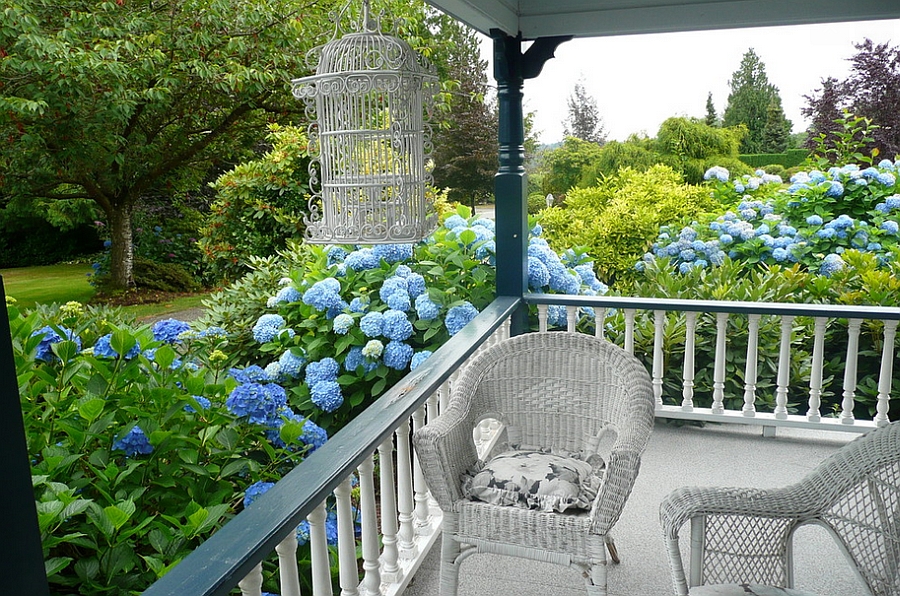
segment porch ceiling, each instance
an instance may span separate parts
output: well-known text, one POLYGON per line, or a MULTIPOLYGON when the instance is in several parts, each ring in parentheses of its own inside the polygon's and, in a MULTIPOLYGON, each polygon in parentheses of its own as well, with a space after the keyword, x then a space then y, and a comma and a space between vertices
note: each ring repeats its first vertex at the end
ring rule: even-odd
POLYGON ((588 36, 604 36, 820 23, 900 18, 900 0, 551 0, 427 0, 434 6, 485 34, 495 27, 513 36, 520 32, 524 39, 561 35, 588 36))

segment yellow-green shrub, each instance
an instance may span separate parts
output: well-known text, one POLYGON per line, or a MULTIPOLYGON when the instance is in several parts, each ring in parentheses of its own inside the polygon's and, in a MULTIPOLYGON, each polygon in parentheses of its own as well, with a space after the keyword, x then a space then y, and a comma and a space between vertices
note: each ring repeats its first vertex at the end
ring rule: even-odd
POLYGON ((589 188, 574 189, 568 193, 565 207, 553 207, 542 212, 542 223, 547 239, 557 251, 570 247, 586 247, 594 262, 598 276, 607 284, 627 287, 634 275, 633 266, 649 248, 658 235, 659 225, 693 219, 716 205, 707 189, 684 184, 679 174, 666 165, 655 165, 643 173, 627 168, 589 188))

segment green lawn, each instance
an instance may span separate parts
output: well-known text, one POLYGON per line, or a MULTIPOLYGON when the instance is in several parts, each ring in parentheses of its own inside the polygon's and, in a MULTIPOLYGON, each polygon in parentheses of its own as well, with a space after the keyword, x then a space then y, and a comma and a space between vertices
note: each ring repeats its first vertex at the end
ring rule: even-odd
POLYGON ((89 285, 87 275, 92 270, 90 264, 57 264, 59 265, 29 267, 9 269, 0 269, 0 276, 2 276, 6 294, 15 298, 20 307, 29 307, 39 303, 64 303, 68 301, 78 301, 86 304, 94 294, 94 288, 89 285))

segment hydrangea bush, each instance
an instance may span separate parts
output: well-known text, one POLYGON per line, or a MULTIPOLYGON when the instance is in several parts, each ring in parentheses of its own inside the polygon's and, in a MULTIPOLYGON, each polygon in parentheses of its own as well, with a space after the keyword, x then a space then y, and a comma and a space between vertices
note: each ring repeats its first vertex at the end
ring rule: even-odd
POLYGON ((655 243, 637 267, 640 271, 649 260, 664 259, 683 274, 694 268, 721 266, 726 257, 748 264, 789 265, 795 263, 829 277, 844 267, 844 251, 854 250, 875 255, 883 266, 891 260, 900 240, 900 189, 897 183, 900 161, 882 160, 878 165, 862 168, 854 164, 832 167, 824 172, 816 170, 798 172, 785 184, 780 178, 757 171, 758 176, 746 176, 730 180, 728 171, 719 167, 711 168, 705 175, 713 184, 713 193, 727 209, 724 213, 711 215, 684 227, 663 226, 655 243))
POLYGON ((273 383, 258 383, 264 375, 253 367, 239 367, 230 355, 229 336, 222 328, 192 329, 187 323, 172 319, 142 326, 117 325, 111 313, 74 303, 22 313, 13 303, 7 305, 33 473, 40 528, 49 578, 55 593, 120 594, 140 592, 230 518, 261 483, 274 482, 327 440, 326 430, 289 410, 284 389, 273 383))
MULTIPOLYGON (((495 263, 494 221, 472 216, 467 207, 460 207, 432 236, 417 245, 337 246, 307 246, 307 259, 271 289, 265 312, 261 312, 249 331, 255 343, 240 358, 257 365, 265 376, 259 382, 276 383, 287 388, 287 402, 299 415, 308 417, 330 432, 334 432, 411 370, 421 366, 438 347, 469 323, 494 297, 495 263)), ((571 250, 559 256, 543 239, 541 227, 533 222, 528 248, 529 288, 534 291, 592 295, 605 292, 607 287, 598 280, 584 254, 571 250)), ((565 325, 565 308, 551 308, 551 324, 565 325)))

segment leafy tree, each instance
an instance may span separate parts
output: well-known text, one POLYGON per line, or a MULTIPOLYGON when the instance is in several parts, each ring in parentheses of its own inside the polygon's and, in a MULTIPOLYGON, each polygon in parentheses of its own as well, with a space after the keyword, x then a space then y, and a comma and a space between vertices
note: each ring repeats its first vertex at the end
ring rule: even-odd
POLYGON ((717 126, 718 122, 718 118, 713 101, 712 95, 709 91, 706 103, 706 108, 705 125, 712 127, 717 126))
POLYGON ((686 182, 699 185, 706 170, 711 166, 718 165, 725 167, 737 174, 743 173, 746 168, 738 159, 738 153, 741 142, 746 134, 746 129, 740 125, 729 128, 710 127, 700 120, 679 117, 673 117, 664 121, 660 127, 655 144, 655 150, 660 156, 659 163, 665 163, 681 174, 686 182))
MULTIPOLYGON (((335 0, 246 0, 191 0, 160 2, 145 0, 112 0, 95 3, 79 0, 23 0, 0 11, 0 137, 6 140, 0 149, 0 193, 19 201, 89 199, 102 209, 111 233, 111 286, 124 288, 133 284, 132 214, 143 195, 162 195, 199 187, 211 169, 240 162, 264 134, 266 123, 302 117, 302 105, 290 95, 290 79, 308 74, 307 50, 326 41, 335 27, 328 20, 329 11, 340 3, 335 0)), ((392 15, 408 17, 401 33, 416 47, 425 42, 441 44, 428 27, 425 4, 389 0, 392 15)))
POLYGON ((562 145, 545 153, 543 161, 545 172, 542 179, 542 186, 541 190, 544 194, 551 193, 557 196, 565 195, 572 188, 577 186, 582 179, 584 170, 596 161, 603 149, 596 143, 569 136, 562 145))
POLYGON ((583 81, 579 81, 575 86, 573 93, 567 98, 568 116, 563 122, 565 135, 586 141, 602 145, 606 139, 606 134, 596 101, 585 89, 583 81))
POLYGON ((776 96, 772 98, 767 109, 767 117, 765 126, 763 130, 762 143, 762 153, 780 153, 787 149, 790 139, 790 132, 789 123, 786 119, 779 98, 776 96))
MULTIPOLYGON (((780 99, 777 88, 768 81, 764 64, 751 47, 744 55, 738 70, 734 72, 729 84, 731 90, 723 118, 723 125, 728 128, 743 124, 747 129, 747 135, 741 143, 740 149, 742 153, 762 153, 764 144, 763 138, 767 120, 769 104, 776 98, 780 106, 780 99)), ((790 130, 790 122, 784 119, 784 127, 790 130)))
POLYGON ((822 81, 822 87, 809 96, 804 96, 808 105, 801 110, 804 116, 812 118, 807 146, 815 149, 819 144, 819 137, 825 134, 824 145, 832 148, 837 140, 836 134, 843 131, 843 126, 835 121, 845 118, 842 110, 846 110, 856 116, 868 119, 878 128, 872 128, 872 139, 867 142, 868 152, 877 147, 888 159, 900 155, 900 112, 897 108, 900 103, 900 46, 892 47, 887 43, 877 44, 866 38, 862 43, 854 44, 857 52, 850 60, 852 65, 850 75, 842 82, 830 77, 822 81))
POLYGON ((498 147, 496 139, 497 113, 486 100, 488 88, 486 73, 487 63, 480 58, 478 39, 474 30, 445 15, 441 22, 440 37, 451 41, 457 49, 447 60, 448 78, 459 83, 451 92, 450 111, 443 125, 436 130, 434 137, 434 179, 436 187, 449 189, 448 195, 451 200, 460 201, 470 199, 474 207, 475 200, 491 195, 493 188, 493 179, 498 167, 498 147))

